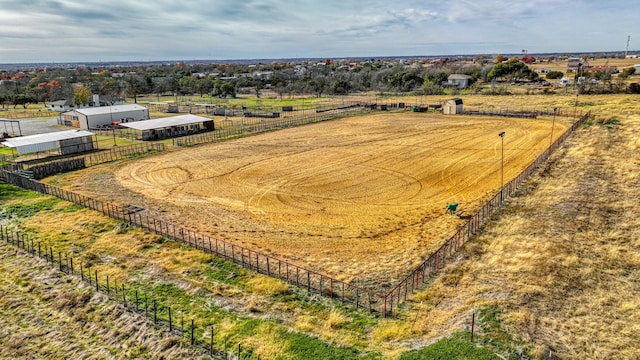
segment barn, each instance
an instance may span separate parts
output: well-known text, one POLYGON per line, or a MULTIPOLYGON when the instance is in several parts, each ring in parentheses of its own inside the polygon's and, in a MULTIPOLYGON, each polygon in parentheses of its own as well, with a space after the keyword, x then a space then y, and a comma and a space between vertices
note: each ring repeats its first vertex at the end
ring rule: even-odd
POLYGON ((120 124, 120 126, 134 130, 138 134, 134 137, 144 140, 156 140, 192 134, 204 131, 210 131, 215 130, 214 121, 208 118, 189 114, 164 118, 154 119, 120 124))
POLYGON ((463 114, 464 112, 463 107, 463 103, 462 99, 458 98, 452 98, 454 99, 447 100, 444 105, 443 108, 443 113, 446 114, 463 114))
POLYGON ((11 148, 19 155, 31 153, 39 153, 53 150, 57 150, 60 155, 66 155, 94 150, 93 133, 82 130, 69 130, 57 132, 32 135, 6 139, 1 145, 11 148))
POLYGON ((145 120, 149 119, 149 113, 148 108, 135 104, 106 106, 71 110, 62 114, 65 125, 76 127, 87 130, 97 128, 115 123, 123 123, 135 121, 145 120))

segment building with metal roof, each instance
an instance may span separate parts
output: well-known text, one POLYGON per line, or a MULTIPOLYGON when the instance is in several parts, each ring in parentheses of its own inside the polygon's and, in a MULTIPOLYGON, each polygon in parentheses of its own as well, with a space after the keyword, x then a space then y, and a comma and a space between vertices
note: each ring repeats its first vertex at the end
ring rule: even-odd
POLYGON ((60 155, 64 155, 94 150, 94 145, 93 138, 94 134, 88 131, 80 130, 70 130, 64 131, 40 134, 11 138, 9 138, 0 144, 13 149, 19 155, 31 153, 36 153, 45 152, 53 150, 57 150, 60 155))
POLYGON ((62 115, 65 125, 72 126, 87 130, 99 128, 106 125, 118 124, 149 119, 149 113, 148 108, 135 104, 107 106, 77 109, 62 113, 62 115))
POLYGON ((189 114, 163 118, 153 119, 141 121, 125 123, 120 124, 120 126, 135 130, 141 134, 137 136, 143 140, 154 140, 182 136, 192 134, 203 131, 211 131, 215 130, 214 120, 209 118, 189 114))

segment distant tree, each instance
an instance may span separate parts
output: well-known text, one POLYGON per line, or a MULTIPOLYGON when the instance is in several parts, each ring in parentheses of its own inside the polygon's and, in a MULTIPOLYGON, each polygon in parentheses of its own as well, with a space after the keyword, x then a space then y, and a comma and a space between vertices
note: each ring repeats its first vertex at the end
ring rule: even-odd
POLYGON ((134 103, 137 103, 137 96, 143 94, 147 93, 146 84, 144 80, 140 76, 134 75, 130 75, 125 78, 126 86, 127 84, 126 91, 127 95, 134 98, 134 103))
POLYGON ((523 79, 534 80, 538 78, 538 74, 530 69, 526 64, 514 58, 507 61, 496 64, 487 75, 489 80, 495 80, 518 81, 523 79))
POLYGON ((560 71, 550 71, 546 74, 546 78, 549 79, 559 79, 563 77, 564 75, 564 73, 560 71))
POLYGON ((180 78, 178 82, 179 86, 179 92, 182 94, 192 94, 196 92, 196 80, 194 77, 190 76, 185 76, 181 78, 180 78))
POLYGON ((235 97, 235 86, 231 82, 219 80, 215 80, 213 83, 213 87, 211 92, 212 96, 220 97, 223 98, 229 96, 235 97))
POLYGON ((626 79, 630 76, 634 75, 636 72, 636 71, 635 67, 624 68, 623 71, 617 76, 620 78, 626 79))
POLYGON ((85 105, 83 104, 89 103, 88 102, 92 95, 91 91, 84 85, 84 84, 80 83, 74 87, 73 96, 73 105, 76 106, 85 105))
POLYGON ((214 84, 213 80, 209 77, 205 77, 196 80, 196 85, 195 85, 197 92, 201 94, 199 95, 202 97, 206 94, 210 93, 213 89, 214 88, 214 84))
POLYGON ((330 86, 330 92, 333 94, 340 95, 344 95, 349 93, 350 89, 350 84, 347 80, 342 79, 342 80, 333 80, 330 86))

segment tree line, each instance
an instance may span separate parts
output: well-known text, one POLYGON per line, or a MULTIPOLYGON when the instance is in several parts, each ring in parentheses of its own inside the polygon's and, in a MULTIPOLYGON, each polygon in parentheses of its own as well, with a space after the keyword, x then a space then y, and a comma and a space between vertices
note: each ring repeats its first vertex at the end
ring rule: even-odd
POLYGON ((0 71, 0 103, 4 106, 26 106, 31 103, 45 103, 66 99, 74 106, 91 103, 93 93, 99 95, 106 105, 128 97, 136 102, 139 95, 194 95, 220 97, 233 97, 239 94, 253 94, 259 97, 264 89, 272 90, 281 97, 312 94, 318 97, 372 91, 379 92, 436 95, 457 90, 444 86, 450 74, 464 74, 469 76, 472 89, 477 91, 483 83, 539 82, 538 74, 523 61, 516 58, 490 63, 483 56, 472 59, 457 60, 442 59, 425 67, 423 62, 382 61, 373 59, 357 63, 338 63, 330 62, 294 64, 290 63, 250 64, 200 64, 188 65, 183 63, 160 65, 117 67, 40 68, 28 73, 11 74, 6 71, 0 71))

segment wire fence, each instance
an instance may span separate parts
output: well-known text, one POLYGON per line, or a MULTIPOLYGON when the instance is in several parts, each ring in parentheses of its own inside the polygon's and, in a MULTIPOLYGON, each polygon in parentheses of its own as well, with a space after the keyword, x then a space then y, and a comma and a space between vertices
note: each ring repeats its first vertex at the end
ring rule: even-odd
POLYGON ((367 111, 361 103, 349 103, 349 104, 337 106, 329 108, 318 108, 309 114, 305 115, 280 118, 244 117, 239 125, 235 126, 226 126, 218 130, 204 133, 196 134, 174 139, 173 144, 179 146, 188 146, 218 141, 250 134, 254 134, 271 131, 324 121, 355 114, 367 111))
POLYGON ((3 118, 10 119, 26 119, 31 118, 54 117, 58 117, 61 113, 57 111, 42 110, 16 109, 12 109, 4 108, 4 111, 0 112, 3 118))
MULTIPOLYGON (((133 145, 119 146, 95 152, 72 156, 65 156, 64 160, 72 160, 83 159, 85 166, 87 167, 109 162, 115 161, 142 155, 153 152, 160 152, 165 151, 165 145, 162 143, 142 143, 133 145)), ((25 169, 36 166, 41 166, 50 163, 54 163, 60 160, 60 157, 53 157, 49 159, 42 159, 35 161, 24 162, 22 163, 25 169)))
POLYGON ((180 338, 183 342, 196 348, 214 359, 233 359, 252 358, 253 353, 252 349, 243 349, 241 342, 234 342, 228 338, 215 340, 216 330, 211 321, 190 314, 178 308, 167 305, 152 294, 143 290, 139 284, 128 282, 120 282, 100 273, 90 265, 76 259, 68 253, 64 253, 35 239, 28 234, 18 231, 14 231, 5 225, 0 225, 0 239, 6 243, 22 250, 28 254, 44 260, 57 270, 68 275, 78 276, 95 291, 103 294, 124 306, 127 311, 136 313, 145 317, 147 321, 157 328, 163 329, 172 335, 180 338), (224 342, 222 347, 217 343, 224 342))
POLYGON ((211 254, 257 272, 280 279, 292 285, 305 289, 311 293, 315 293, 373 312, 379 312, 382 301, 381 294, 368 290, 296 265, 291 263, 224 240, 207 236, 167 221, 141 215, 136 209, 114 205, 108 202, 98 200, 26 177, 18 173, 6 171, 0 171, 3 175, 4 181, 23 188, 54 196, 99 212, 112 218, 123 221, 132 226, 137 226, 151 232, 211 254))
POLYGON ((479 232, 483 226, 500 207, 504 205, 504 200, 513 195, 528 178, 544 163, 548 160, 551 155, 566 139, 572 133, 586 120, 592 115, 588 112, 576 121, 531 164, 512 180, 508 183, 477 212, 452 236, 446 241, 419 266, 386 293, 383 299, 383 313, 393 313, 393 311, 422 285, 431 279, 451 261, 452 255, 458 251, 466 241, 479 232))
POLYGON ((210 237, 167 221, 144 216, 135 209, 118 206, 105 201, 101 201, 26 177, 19 173, 0 169, 0 178, 7 182, 23 188, 55 196, 59 198, 100 212, 110 217, 144 229, 172 240, 177 241, 260 273, 280 279, 292 285, 305 289, 310 293, 316 293, 355 307, 378 313, 385 317, 393 314, 394 310, 422 285, 432 278, 449 262, 451 257, 469 238, 478 233, 487 220, 503 205, 505 199, 513 194, 528 177, 532 175, 582 122, 591 115, 587 113, 572 124, 565 132, 528 167, 506 185, 475 214, 450 238, 418 267, 412 271, 400 282, 384 293, 369 290, 299 266, 294 264, 224 240, 210 237))

